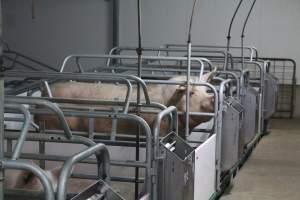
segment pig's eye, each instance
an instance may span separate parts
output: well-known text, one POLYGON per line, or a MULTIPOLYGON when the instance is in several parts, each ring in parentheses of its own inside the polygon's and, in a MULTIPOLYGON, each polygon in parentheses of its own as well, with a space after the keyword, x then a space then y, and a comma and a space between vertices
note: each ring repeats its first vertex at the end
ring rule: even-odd
POLYGON ((190 96, 194 95, 196 93, 194 92, 190 92, 190 96))

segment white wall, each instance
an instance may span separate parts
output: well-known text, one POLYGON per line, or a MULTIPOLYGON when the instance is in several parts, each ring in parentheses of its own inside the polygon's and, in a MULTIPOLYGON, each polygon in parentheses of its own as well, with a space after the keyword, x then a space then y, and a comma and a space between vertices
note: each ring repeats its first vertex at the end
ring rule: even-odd
POLYGON ((64 57, 70 54, 77 53, 105 53, 112 45, 112 29, 111 6, 111 1, 99 0, 35 0, 35 14, 36 18, 32 20, 31 0, 3 0, 3 23, 4 27, 3 36, 4 40, 9 43, 11 49, 19 51, 26 55, 29 55, 50 65, 58 66, 64 57))
MULTIPOLYGON (((300 33, 300 0, 258 0, 248 24, 246 33, 245 44, 250 46, 254 46, 258 48, 261 56, 270 57, 286 57, 294 59, 300 64, 300 41, 299 37, 300 33)), ((181 43, 186 42, 187 36, 187 24, 191 10, 192 4, 192 0, 152 0, 150 1, 143 1, 142 9, 143 13, 143 40, 145 46, 159 46, 165 43, 181 43)), ((197 11, 194 21, 193 34, 193 43, 210 44, 218 44, 225 45, 228 26, 236 6, 239 0, 199 0, 197 11)), ((137 40, 136 15, 136 0, 126 0, 121 2, 120 15, 120 45, 136 45, 137 40)), ((250 8, 251 1, 244 1, 243 8, 238 15, 232 31, 232 45, 240 45, 241 20, 245 18, 246 13, 245 10, 250 8)), ((300 81, 300 70, 298 70, 297 76, 300 81)))

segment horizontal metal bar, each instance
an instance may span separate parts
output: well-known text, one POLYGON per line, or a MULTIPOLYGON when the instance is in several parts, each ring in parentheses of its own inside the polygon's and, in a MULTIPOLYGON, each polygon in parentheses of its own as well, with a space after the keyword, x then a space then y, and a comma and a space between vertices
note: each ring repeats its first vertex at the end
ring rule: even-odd
MULTIPOLYGON (((52 161, 58 161, 63 162, 69 158, 69 156, 54 155, 46 154, 25 153, 24 154, 23 152, 20 156, 21 159, 41 160, 52 161)), ((110 163, 113 166, 132 167, 136 167, 145 168, 146 166, 147 165, 143 162, 135 161, 125 161, 115 160, 111 160, 110 163)), ((97 160, 95 159, 89 158, 84 160, 83 160, 79 163, 92 164, 97 164, 97 160)), ((13 154, 9 152, 4 153, 5 157, 9 157, 13 154)))
MULTIPOLYGON (((118 182, 128 182, 135 183, 136 179, 133 177, 118 177, 112 176, 111 179, 111 181, 118 182)), ((94 180, 98 180, 97 176, 93 175, 83 174, 75 173, 70 177, 74 178, 85 179, 94 180)), ((139 183, 144 183, 145 181, 145 179, 144 178, 140 178, 138 182, 139 183)))

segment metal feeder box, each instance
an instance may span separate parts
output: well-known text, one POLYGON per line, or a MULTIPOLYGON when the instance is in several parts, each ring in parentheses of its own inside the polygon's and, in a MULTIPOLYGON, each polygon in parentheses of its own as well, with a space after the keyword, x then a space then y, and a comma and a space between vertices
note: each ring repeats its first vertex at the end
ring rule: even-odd
POLYGON ((247 144, 252 141, 253 138, 255 137, 257 128, 257 110, 258 104, 257 100, 258 96, 258 92, 253 88, 249 86, 245 88, 243 96, 241 101, 244 109, 243 126, 242 130, 244 133, 243 132, 244 138, 244 144, 247 144))
POLYGON ((91 200, 89 199, 96 200, 126 200, 119 195, 107 184, 104 181, 100 180, 87 188, 82 192, 77 195, 70 200, 91 200))
POLYGON ((268 119, 275 113, 276 109, 278 90, 278 79, 272 75, 267 73, 265 76, 265 80, 264 99, 264 119, 268 119))
POLYGON ((242 128, 243 108, 239 101, 231 97, 229 97, 224 100, 224 105, 222 118, 222 125, 221 156, 221 170, 224 172, 230 170, 238 161, 241 156, 244 147, 243 136, 242 128))
POLYGON ((203 143, 194 149, 184 140, 174 133, 171 133, 163 138, 160 143, 160 151, 162 156, 158 168, 158 200, 165 200, 170 199, 175 200, 207 200, 215 193, 215 179, 216 175, 215 158, 216 135, 214 134, 203 143))

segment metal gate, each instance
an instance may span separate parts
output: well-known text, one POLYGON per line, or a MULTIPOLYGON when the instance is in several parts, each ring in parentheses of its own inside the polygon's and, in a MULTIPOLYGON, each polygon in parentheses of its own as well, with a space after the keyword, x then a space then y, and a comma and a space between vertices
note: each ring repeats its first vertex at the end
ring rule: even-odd
POLYGON ((293 118, 294 114, 294 103, 295 99, 296 81, 296 63, 294 60, 285 58, 261 58, 259 59, 270 61, 270 63, 269 72, 275 76, 278 80, 278 87, 277 110, 275 114, 274 113, 273 118, 293 118))

